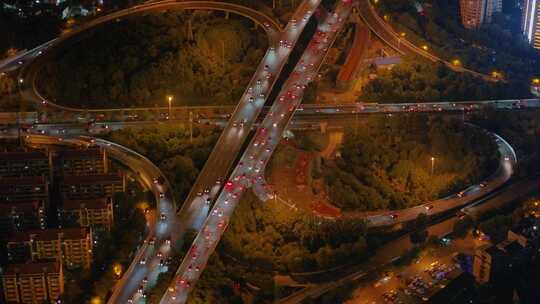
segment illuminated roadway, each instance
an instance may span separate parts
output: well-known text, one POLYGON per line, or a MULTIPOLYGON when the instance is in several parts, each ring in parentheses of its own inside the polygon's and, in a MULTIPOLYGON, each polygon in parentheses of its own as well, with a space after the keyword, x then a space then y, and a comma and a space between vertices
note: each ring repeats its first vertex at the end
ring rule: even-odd
MULTIPOLYGON (((179 220, 176 228, 182 233, 189 227, 198 228, 208 214, 210 203, 225 179, 242 146, 265 103, 278 76, 285 65, 292 50, 309 19, 318 5, 320 1, 306 0, 299 7, 293 17, 297 22, 290 22, 280 35, 276 45, 271 45, 258 67, 245 92, 237 106, 195 182, 179 213, 179 220)), ((134 276, 124 286, 116 288, 108 303, 122 303, 129 300, 133 303, 144 302, 145 287, 142 293, 137 291, 140 276, 134 276)), ((152 275, 157 275, 159 269, 154 264, 149 271, 152 275)), ((153 259, 159 252, 155 250, 146 257, 153 259)), ((149 268, 145 264, 134 267, 149 268)), ((131 265, 136 265, 136 259, 131 265)))
MULTIPOLYGON (((285 94, 292 92, 297 92, 289 96, 285 95, 286 96, 285 100, 290 101, 290 105, 280 105, 280 101, 276 101, 276 108, 272 108, 270 113, 263 123, 257 134, 261 135, 261 132, 267 132, 272 135, 267 139, 262 141, 265 145, 261 143, 255 145, 257 142, 257 138, 252 142, 254 145, 249 147, 246 153, 253 152, 250 157, 250 158, 245 161, 253 166, 243 165, 242 161, 233 174, 232 179, 239 178, 233 182, 240 184, 244 183, 247 187, 252 183, 259 184, 263 180, 258 178, 262 175, 254 175, 251 171, 258 173, 262 171, 267 160, 279 140, 281 133, 286 127, 294 112, 295 108, 300 102, 303 87, 315 77, 316 71, 322 62, 327 51, 316 52, 317 48, 326 45, 331 45, 331 43, 335 38, 335 34, 327 30, 337 24, 341 25, 342 22, 338 22, 338 20, 332 20, 332 18, 338 19, 342 17, 335 17, 332 15, 327 18, 334 24, 330 25, 327 23, 321 25, 320 30, 317 35, 321 35, 321 33, 325 33, 326 37, 320 36, 315 38, 315 40, 320 40, 318 46, 315 46, 313 51, 316 55, 311 54, 310 49, 303 55, 304 64, 300 64, 297 68, 296 72, 300 73, 298 79, 290 78, 285 87, 289 90, 285 94), (316 69, 309 65, 311 64, 316 65, 316 69), (269 121, 270 125, 264 125, 269 121), (243 174, 238 175, 239 171, 243 174), (304 70, 313 70, 307 72, 304 70), (249 180, 250 177, 255 180, 249 180), (296 99, 292 97, 296 95, 296 99), (252 155, 254 159, 250 159, 252 155), (254 149, 257 151, 250 151, 254 149)), ((243 106, 239 106, 233 115, 228 126, 220 138, 225 138, 226 143, 228 143, 235 139, 227 136, 238 135, 244 139, 241 139, 235 144, 229 147, 233 147, 238 150, 236 153, 232 153, 232 156, 236 156, 239 152, 243 142, 247 138, 247 134, 246 130, 250 130, 255 118, 264 104, 267 94, 263 95, 255 95, 269 92, 273 83, 269 84, 278 77, 271 77, 273 80, 263 80, 263 85, 259 84, 253 85, 253 80, 257 79, 257 77, 276 71, 274 75, 279 75, 280 68, 278 64, 275 64, 274 60, 282 58, 283 65, 287 56, 294 45, 291 41, 297 38, 299 31, 289 24, 288 28, 294 28, 290 31, 286 30, 284 35, 290 34, 292 36, 286 36, 285 41, 289 42, 289 47, 278 46, 274 51, 270 50, 266 55, 248 89, 244 95, 240 104, 245 103, 244 107, 245 111, 240 110, 243 106), (267 56, 272 52, 276 53, 273 60, 267 56), (249 101, 249 96, 255 96, 253 101, 249 101), (227 130, 234 130, 234 131, 227 132, 227 130), (268 64, 268 68, 263 67, 268 64), (279 52, 283 51, 283 55, 279 52), (252 109, 248 109, 250 105, 252 109), (261 67, 263 68, 261 72, 261 67)), ((150 267, 151 269, 160 268, 156 265, 159 261, 156 256, 157 249, 148 249, 143 248, 138 255, 131 267, 131 275, 124 276, 130 278, 135 278, 134 281, 142 281, 142 274, 134 274, 140 272, 145 274, 150 267), (146 264, 142 266, 143 271, 133 270, 133 268, 138 268, 136 261, 141 259, 141 257, 145 257, 146 264)), ((211 216, 208 217, 203 227, 207 228, 212 226, 216 235, 206 239, 208 230, 202 232, 198 237, 204 239, 203 244, 209 241, 214 248, 218 240, 218 232, 221 236, 222 229, 216 230, 222 222, 221 228, 225 228, 227 223, 218 219, 224 217, 223 211, 227 209, 219 210, 218 203, 228 204, 227 200, 218 200, 212 210, 211 216), (219 222, 215 222, 215 220, 219 220, 219 222), (216 239, 212 241, 215 237, 216 239)), ((216 185, 216 181, 218 181, 220 176, 225 176, 228 169, 234 160, 234 158, 231 159, 231 162, 228 166, 221 161, 220 157, 224 155, 223 151, 227 156, 231 149, 226 149, 219 152, 217 148, 213 150, 219 156, 215 159, 220 161, 217 163, 211 164, 210 159, 205 167, 215 169, 215 166, 222 166, 223 170, 219 173, 215 174, 219 178, 210 177, 207 182, 201 182, 207 186, 216 185)), ((161 229, 156 229, 156 234, 162 239, 159 239, 155 246, 163 246, 164 237, 171 234, 167 224, 169 221, 165 220, 163 221, 159 221, 156 225, 161 226, 161 229), (160 231, 164 232, 160 235, 160 231)), ((175 292, 171 293, 171 298, 168 300, 172 300, 173 294, 178 294, 177 299, 182 300, 183 296, 187 297, 187 292, 182 292, 182 290, 189 291, 190 288, 186 287, 186 284, 176 280, 175 284, 181 284, 184 288, 173 287, 175 292)), ((193 207, 193 212, 200 212, 206 210, 204 206, 200 206, 206 203, 207 195, 194 195, 198 201, 198 206, 193 207)), ((128 296, 133 293, 129 291, 138 287, 136 284, 127 283, 134 286, 126 286, 122 288, 116 288, 115 291, 120 290, 128 296)), ((220 199, 223 195, 230 196, 236 200, 244 190, 244 186, 237 186, 243 188, 237 193, 225 192, 221 192, 220 199)), ((203 192, 207 189, 213 194, 212 189, 206 187, 200 188, 194 187, 191 193, 197 193, 202 190, 203 192)), ((157 272, 153 271, 149 271, 150 275, 149 280, 151 280, 153 276, 157 276, 157 272)), ((119 301, 117 297, 113 295, 112 300, 108 302, 113 303, 119 301)), ((345 20, 349 10, 347 9, 342 10, 347 12, 343 14, 342 20, 345 20)), ((189 265, 186 269, 185 260, 183 264, 184 268, 184 273, 189 270, 189 265)), ((190 219, 192 214, 189 210, 183 214, 188 214, 190 219)), ((297 23, 303 24, 301 15, 297 23)), ((170 210, 163 210, 164 213, 175 212, 170 210)), ((161 303, 168 303, 167 299, 165 298, 161 303)), ((161 252, 166 252, 166 248, 161 248, 161 252)), ((196 247, 193 251, 201 250, 201 248, 196 247)), ((226 147, 226 145, 218 145, 215 147, 226 147)), ((188 203, 183 206, 190 206, 190 200, 188 203)), ((166 216, 167 219, 175 217, 173 216, 166 216)), ((207 260, 207 254, 201 254, 202 257, 206 256, 207 260)), ((210 252, 214 249, 211 247, 208 251, 210 252)), ((172 203, 162 205, 173 205, 172 203)), ((199 257, 195 258, 198 262, 199 257)), ((218 189, 219 185, 214 188, 218 189)), ((295 28, 299 28, 298 24, 295 28)), ((179 270, 182 270, 182 265, 179 270)), ((167 297, 169 293, 164 296, 167 297)), ((228 208, 231 210, 234 208, 228 208)), ((309 1, 313 2, 317 1, 309 1)), ((262 79, 266 78, 258 78, 262 79)))
POLYGON ((160 303, 185 303, 189 294, 205 267, 209 257, 217 245, 239 200, 248 187, 263 179, 263 168, 275 148, 294 113, 294 109, 299 105, 305 88, 315 77, 329 49, 350 12, 352 6, 350 1, 345 1, 349 4, 339 4, 335 13, 331 13, 326 16, 323 22, 319 24, 317 30, 291 75, 283 86, 281 91, 247 148, 230 177, 226 182, 207 218, 201 228, 178 270, 174 279, 160 303))

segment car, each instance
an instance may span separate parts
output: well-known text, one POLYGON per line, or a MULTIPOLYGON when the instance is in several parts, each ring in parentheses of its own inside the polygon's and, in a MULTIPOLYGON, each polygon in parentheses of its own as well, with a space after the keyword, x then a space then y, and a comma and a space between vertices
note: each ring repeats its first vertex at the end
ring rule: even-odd
POLYGON ((161 221, 166 220, 166 215, 163 213, 162 212, 160 216, 160 220, 163 220, 161 221))
POLYGON ((432 209, 433 209, 433 205, 428 205, 424 207, 426 208, 425 209, 428 211, 432 209))
POLYGON ((146 277, 144 277, 142 281, 143 284, 146 284, 148 282, 148 278, 146 277))
POLYGON ((168 237, 165 241, 166 244, 169 245, 171 244, 171 239, 169 238, 168 237))
POLYGON ((398 214, 394 214, 396 213, 392 214, 391 213, 390 218, 394 220, 398 218, 398 214))
POLYGON ((505 156, 504 159, 505 161, 509 161, 510 160, 509 156, 505 156))
POLYGON ((160 192, 159 195, 160 198, 164 198, 164 193, 160 192))
POLYGON ((160 259, 159 264, 160 267, 163 267, 164 265, 164 260, 162 259, 160 259))
POLYGON ((464 191, 459 191, 461 192, 458 192, 457 196, 460 198, 464 196, 465 195, 464 191))
POLYGON ((149 245, 151 245, 151 246, 155 245, 155 239, 156 241, 155 237, 152 237, 150 240, 149 245))
POLYGON ((482 188, 486 187, 488 183, 485 181, 482 182, 478 185, 482 188))
POLYGON ((145 265, 146 263, 146 259, 144 258, 142 258, 139 262, 140 265, 145 265))

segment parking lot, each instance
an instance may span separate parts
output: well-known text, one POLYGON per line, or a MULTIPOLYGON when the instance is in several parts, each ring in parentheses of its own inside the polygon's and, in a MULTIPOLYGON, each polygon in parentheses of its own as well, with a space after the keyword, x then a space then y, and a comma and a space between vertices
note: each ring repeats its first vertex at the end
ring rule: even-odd
POLYGON ((350 304, 377 304, 381 303, 396 304, 422 303, 428 301, 431 296, 444 287, 454 278, 460 274, 462 270, 455 257, 458 252, 468 254, 472 254, 477 247, 487 243, 484 240, 470 236, 466 239, 452 241, 445 245, 427 249, 422 252, 419 257, 408 265, 399 267, 392 267, 380 275, 375 279, 360 286, 353 293, 353 298, 345 303, 350 304))

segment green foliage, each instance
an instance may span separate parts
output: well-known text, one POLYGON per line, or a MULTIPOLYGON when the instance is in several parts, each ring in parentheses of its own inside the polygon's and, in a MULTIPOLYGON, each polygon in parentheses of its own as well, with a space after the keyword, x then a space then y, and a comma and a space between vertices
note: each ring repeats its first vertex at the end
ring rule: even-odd
POLYGON ((478 181, 493 171, 496 167, 498 156, 495 143, 479 129, 467 126, 456 120, 445 121, 439 117, 433 118, 422 115, 412 116, 371 117, 365 126, 357 130, 346 130, 341 150, 342 158, 336 160, 335 164, 327 164, 323 171, 332 201, 344 210, 366 210, 399 209, 420 204, 459 190, 466 185, 478 181), (431 175, 431 156, 437 157, 434 164, 434 175, 431 175))
POLYGON ((301 213, 293 213, 285 206, 273 201, 262 204, 250 193, 244 197, 236 210, 233 218, 224 236, 222 243, 224 250, 244 262, 250 267, 266 271, 275 270, 294 272, 310 271, 318 269, 325 269, 340 265, 345 261, 353 262, 365 258, 368 253, 365 237, 366 230, 365 223, 361 221, 349 220, 324 221, 301 213))
POLYGON ((474 221, 470 216, 466 216, 456 221, 453 226, 452 234, 454 237, 462 239, 466 237, 468 233, 474 226, 474 221))
MULTIPOLYGON (((21 49, 30 49, 57 36, 63 23, 61 19, 61 14, 57 14, 54 9, 49 9, 39 10, 40 14, 34 13, 30 16, 26 13, 21 14, 21 12, 7 7, 8 6, 0 5, 0 38, 0 59, 2 59, 7 50, 11 48, 21 49)), ((35 12, 35 8, 28 8, 22 3, 18 3, 16 7, 22 7, 26 10, 35 12)))
POLYGON ((491 241, 496 244, 506 239, 507 233, 511 226, 512 221, 510 216, 497 215, 497 216, 491 218, 479 224, 479 229, 489 236, 491 241))
POLYGON ((538 120, 539 111, 497 111, 489 109, 477 114, 472 120, 476 124, 496 133, 509 142, 516 152, 518 161, 518 176, 525 176, 537 174, 540 170, 540 124, 538 120))
POLYGON ((426 63, 410 57, 390 70, 382 70, 378 72, 378 77, 366 84, 359 99, 360 101, 389 103, 398 102, 451 101, 520 98, 526 98, 530 97, 528 86, 528 81, 514 82, 488 82, 467 73, 455 73, 443 64, 426 63))
MULTIPOLYGON (((490 74, 493 70, 502 71, 506 80, 528 84, 530 75, 536 75, 540 67, 540 57, 520 33, 521 11, 518 5, 511 1, 506 2, 510 7, 505 8, 504 15, 500 14, 495 15, 492 23, 477 30, 466 30, 461 23, 459 9, 459 1, 440 1, 428 0, 424 1, 425 16, 418 14, 414 5, 415 1, 407 0, 397 0, 393 1, 384 1, 378 6, 382 14, 389 14, 392 25, 397 31, 407 33, 407 39, 418 45, 428 44, 430 51, 449 61, 455 58, 459 58, 465 67, 490 74)), ((512 94, 524 94, 526 91, 516 91, 512 94)))
POLYGON ((250 30, 251 23, 246 20, 232 17, 228 21, 210 13, 200 13, 167 11, 163 13, 130 18, 98 28, 84 37, 73 46, 59 53, 56 60, 50 62, 39 77, 38 84, 46 96, 71 105, 94 107, 144 106, 165 105, 165 96, 172 94, 175 98, 174 105, 229 104, 237 102, 263 54, 263 48, 266 43, 266 37, 260 32, 250 30), (194 37, 188 36, 190 19, 194 37))
POLYGON ((410 233, 410 239, 413 244, 421 244, 426 241, 428 237, 427 226, 429 222, 428 216, 424 213, 420 213, 415 220, 407 223, 406 225, 408 229, 412 230, 410 233))
POLYGON ((112 132, 107 135, 107 139, 125 146, 147 157, 162 170, 171 184, 174 194, 177 203, 182 203, 189 191, 199 172, 203 166, 217 140, 220 130, 216 129, 203 129, 193 137, 193 142, 190 142, 189 135, 189 131, 182 125, 171 125, 167 124, 141 128, 126 128, 112 132))

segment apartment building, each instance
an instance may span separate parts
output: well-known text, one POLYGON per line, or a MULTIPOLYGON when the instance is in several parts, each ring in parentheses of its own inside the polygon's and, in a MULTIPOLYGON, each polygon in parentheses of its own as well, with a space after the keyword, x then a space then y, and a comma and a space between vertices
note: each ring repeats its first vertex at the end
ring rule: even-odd
POLYGON ((44 229, 46 224, 45 219, 45 205, 44 201, 35 200, 37 201, 27 201, 4 203, 0 203, 0 232, 5 233, 9 233, 17 231, 21 231, 31 229, 44 229))
POLYGON ((479 28, 483 24, 490 23, 494 14, 502 11, 502 0, 460 0, 460 8, 461 20, 464 27, 470 29, 474 29, 479 28))
POLYGON ((45 263, 32 263, 8 265, 5 272, 2 275, 2 283, 4 298, 7 303, 34 303, 38 304, 47 303, 57 303, 56 301, 64 291, 64 281, 62 265, 58 262, 47 262, 45 263))
POLYGON ((522 24, 521 28, 523 34, 531 46, 536 49, 540 49, 540 0, 523 0, 522 13, 522 24))
POLYGON ((0 152, 0 176, 8 177, 11 176, 49 176, 51 168, 51 160, 50 155, 37 151, 30 152, 0 152))
POLYGON ((108 197, 103 197, 101 198, 82 200, 65 200, 59 212, 59 219, 65 227, 71 226, 88 227, 92 227, 93 230, 98 229, 98 230, 103 229, 110 231, 114 221, 113 214, 113 209, 112 198, 108 197))
POLYGON ((108 161, 106 151, 99 147, 91 147, 93 148, 79 149, 59 150, 55 158, 55 168, 58 175, 89 175, 104 174, 108 173, 108 161))
POLYGON ((48 206, 48 198, 49 194, 48 179, 44 176, 34 176, 12 177, 4 177, 0 176, 0 203, 7 202, 36 201, 44 201, 46 206, 48 206))
POLYGON ((7 243, 8 257, 14 261, 19 261, 24 260, 29 254, 31 261, 36 261, 50 259, 61 261, 65 264, 67 268, 74 268, 78 267, 89 268, 92 261, 92 233, 90 229, 84 228, 65 228, 63 229, 51 229, 22 232, 12 234, 7 243))
POLYGON ((117 192, 124 192, 126 185, 125 176, 120 173, 115 174, 83 175, 80 176, 70 175, 65 175, 60 183, 60 190, 63 198, 70 200, 77 200, 95 198, 100 198, 106 196, 112 197, 117 192))

